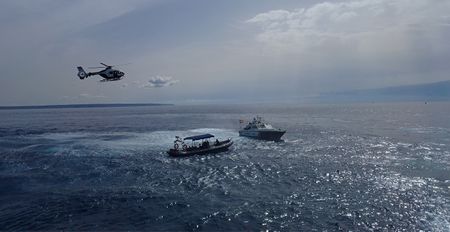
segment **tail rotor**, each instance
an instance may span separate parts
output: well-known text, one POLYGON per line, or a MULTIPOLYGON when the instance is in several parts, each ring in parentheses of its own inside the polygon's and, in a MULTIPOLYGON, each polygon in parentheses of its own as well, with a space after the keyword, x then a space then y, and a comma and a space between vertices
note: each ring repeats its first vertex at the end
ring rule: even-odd
POLYGON ((80 65, 78 68, 77 66, 78 72, 78 74, 77 74, 80 79, 83 79, 88 77, 88 75, 80 65))

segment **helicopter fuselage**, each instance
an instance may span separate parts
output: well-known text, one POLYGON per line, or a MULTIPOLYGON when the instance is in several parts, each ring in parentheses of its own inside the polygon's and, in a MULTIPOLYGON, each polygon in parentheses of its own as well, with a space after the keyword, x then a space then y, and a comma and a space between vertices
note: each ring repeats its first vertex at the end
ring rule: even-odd
POLYGON ((121 79, 124 75, 124 73, 118 70, 110 68, 107 68, 101 71, 92 73, 88 73, 88 75, 98 75, 102 77, 107 80, 114 80, 121 79))
POLYGON ((104 69, 100 71, 96 72, 90 72, 86 73, 83 69, 82 67, 78 67, 79 72, 78 75, 81 80, 90 76, 98 75, 105 79, 102 81, 113 81, 120 80, 124 75, 125 74, 121 71, 116 69, 113 69, 109 66, 104 69))

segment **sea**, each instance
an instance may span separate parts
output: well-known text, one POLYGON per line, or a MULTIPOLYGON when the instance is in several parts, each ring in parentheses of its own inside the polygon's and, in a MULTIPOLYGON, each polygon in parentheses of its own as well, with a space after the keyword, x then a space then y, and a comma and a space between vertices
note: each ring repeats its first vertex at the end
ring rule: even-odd
POLYGON ((25 109, 0 109, 0 230, 11 230, 144 231, 450 231, 450 102, 410 102, 406 103, 381 103, 296 105, 292 104, 187 105, 25 109), (185 137, 209 132, 219 139, 230 138, 235 142, 229 151, 216 154, 176 158, 169 157, 165 151, 172 147, 175 136, 185 137), (258 114, 275 127, 288 130, 281 142, 261 141, 238 136, 239 120, 250 120, 258 114))

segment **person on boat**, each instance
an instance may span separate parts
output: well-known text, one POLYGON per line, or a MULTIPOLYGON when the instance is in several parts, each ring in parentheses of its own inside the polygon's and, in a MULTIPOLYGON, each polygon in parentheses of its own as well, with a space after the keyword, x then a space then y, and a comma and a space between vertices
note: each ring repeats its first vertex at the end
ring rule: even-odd
POLYGON ((207 148, 208 146, 208 141, 204 141, 201 146, 201 148, 207 148))
POLYGON ((219 140, 217 139, 216 138, 215 144, 216 146, 220 144, 219 140))

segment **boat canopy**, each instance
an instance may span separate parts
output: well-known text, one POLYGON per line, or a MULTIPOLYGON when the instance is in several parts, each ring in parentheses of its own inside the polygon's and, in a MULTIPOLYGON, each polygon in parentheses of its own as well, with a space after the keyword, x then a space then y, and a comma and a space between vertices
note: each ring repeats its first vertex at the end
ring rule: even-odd
POLYGON ((190 140, 194 141, 199 140, 206 139, 214 137, 214 135, 208 134, 202 134, 204 135, 200 135, 188 137, 184 138, 184 140, 190 140))

